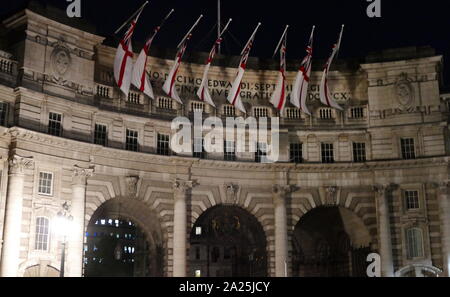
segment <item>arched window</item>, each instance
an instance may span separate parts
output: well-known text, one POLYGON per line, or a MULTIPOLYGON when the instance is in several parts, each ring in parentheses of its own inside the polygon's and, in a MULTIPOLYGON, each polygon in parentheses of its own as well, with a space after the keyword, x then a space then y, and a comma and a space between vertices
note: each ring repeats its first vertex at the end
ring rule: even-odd
POLYGON ((37 217, 36 220, 36 229, 35 246, 35 250, 47 251, 49 246, 49 221, 47 218, 43 217, 37 217))
POLYGON ((409 259, 415 258, 422 257, 424 256, 423 245, 423 234, 421 229, 419 228, 410 228, 406 230, 407 255, 409 259))

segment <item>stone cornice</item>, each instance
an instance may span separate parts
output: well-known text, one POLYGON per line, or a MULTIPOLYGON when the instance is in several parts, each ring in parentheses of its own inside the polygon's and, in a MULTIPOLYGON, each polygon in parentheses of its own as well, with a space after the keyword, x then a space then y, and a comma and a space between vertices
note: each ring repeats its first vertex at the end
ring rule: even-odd
POLYGON ((154 154, 133 152, 112 148, 108 148, 88 143, 53 136, 16 127, 7 129, 5 128, 0 128, 0 134, 11 137, 11 141, 29 141, 35 143, 75 152, 82 152, 90 155, 94 158, 99 157, 110 159, 141 163, 159 164, 170 166, 182 166, 205 169, 246 170, 261 171, 265 172, 288 171, 292 173, 321 172, 361 171, 418 168, 416 167, 442 166, 447 166, 450 162, 450 157, 438 157, 409 160, 398 160, 376 161, 361 163, 309 164, 275 163, 268 163, 264 164, 249 162, 231 162, 219 160, 203 160, 189 157, 171 156, 162 156, 154 154))

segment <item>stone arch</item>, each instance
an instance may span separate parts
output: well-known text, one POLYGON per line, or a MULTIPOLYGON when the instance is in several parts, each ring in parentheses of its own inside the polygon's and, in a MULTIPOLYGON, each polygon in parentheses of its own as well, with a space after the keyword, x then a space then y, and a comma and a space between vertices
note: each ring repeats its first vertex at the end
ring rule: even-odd
POLYGON ((169 254, 168 247, 170 246, 168 232, 172 228, 173 212, 172 188, 167 184, 159 182, 154 182, 136 177, 95 175, 87 181, 86 198, 85 229, 96 214, 102 207, 106 209, 111 208, 114 203, 120 200, 122 209, 120 215, 132 220, 143 230, 150 245, 154 248, 158 247, 163 250, 163 275, 169 275, 169 254), (170 193, 170 199, 159 197, 161 193, 170 193), (132 178, 135 189, 130 189, 130 179, 132 178), (150 228, 151 224, 158 228, 150 228))
MULTIPOLYGON (((264 249, 260 250, 258 248, 252 249, 251 255, 255 255, 255 259, 262 259, 262 264, 264 276, 268 276, 270 272, 269 267, 269 260, 267 236, 262 224, 255 215, 239 205, 233 204, 219 203, 203 211, 191 228, 191 232, 189 232, 189 240, 190 244, 193 242, 198 241, 195 227, 201 225, 205 228, 202 232, 205 236, 207 231, 209 235, 214 234, 213 238, 216 246, 220 246, 224 247, 222 239, 233 237, 234 239, 226 242, 231 243, 231 247, 235 246, 242 247, 259 247, 263 244, 265 245, 264 249), (251 244, 247 245, 238 244, 235 236, 242 236, 249 239, 251 244), (217 222, 212 225, 204 225, 209 222, 217 222), (218 228, 213 227, 216 223, 218 228), (233 225, 236 229, 229 227, 233 225), (251 235, 247 238, 245 234, 251 235), (260 243, 255 245, 256 241, 260 243), (227 220, 231 218, 233 220, 227 220)), ((262 270, 258 270, 260 274, 262 270)), ((193 260, 191 256, 191 261, 193 260)))
POLYGON ((274 210, 272 194, 272 187, 255 189, 253 188, 245 188, 233 183, 227 183, 223 185, 215 187, 193 187, 191 194, 191 210, 188 214, 189 230, 193 227, 197 219, 208 210, 213 207, 220 205, 229 206, 236 206, 244 210, 253 216, 262 227, 265 234, 266 240, 267 270, 269 275, 274 275, 275 271, 275 260, 274 247, 275 243, 274 228, 274 210), (235 187, 235 197, 232 199, 233 203, 229 203, 230 199, 226 195, 226 188, 231 185, 235 187))
POLYGON ((347 191, 343 189, 328 187, 313 191, 300 191, 291 195, 291 204, 286 206, 290 208, 290 218, 291 224, 289 224, 290 230, 292 233, 304 215, 315 209, 322 207, 337 207, 350 211, 358 217, 367 229, 370 235, 373 249, 376 249, 378 245, 378 236, 375 199, 373 191, 347 191), (336 191, 330 195, 331 194, 326 191, 336 191))
POLYGON ((412 264, 401 268, 397 271, 395 272, 394 276, 397 277, 412 276, 409 274, 414 273, 414 276, 423 276, 436 277, 440 276, 443 272, 442 270, 436 267, 429 265, 416 264, 412 264), (419 271, 420 275, 416 275, 419 271))
POLYGON ((45 260, 37 258, 33 258, 24 262, 19 266, 18 275, 24 277, 59 277, 60 268, 60 261, 49 260, 45 260))

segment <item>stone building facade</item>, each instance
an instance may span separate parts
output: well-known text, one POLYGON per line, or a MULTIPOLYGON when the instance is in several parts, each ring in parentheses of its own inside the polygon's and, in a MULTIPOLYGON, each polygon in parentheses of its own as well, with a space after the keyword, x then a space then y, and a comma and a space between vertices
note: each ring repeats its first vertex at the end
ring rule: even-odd
MULTIPOLYGON (((333 96, 344 109, 343 113, 319 105, 317 87, 321 72, 313 71, 308 105, 313 113, 311 118, 289 105, 281 116, 269 106, 268 99, 276 81, 277 71, 272 64, 253 58, 245 75, 241 93, 248 115, 259 117, 280 117, 280 160, 276 163, 255 162, 255 153, 189 155, 174 155, 166 146, 172 134, 171 123, 176 116, 192 117, 193 110, 202 110, 204 117, 245 116, 226 103, 226 95, 236 70, 237 57, 219 57, 210 70, 210 86, 217 109, 195 100, 195 92, 201 80, 205 53, 191 53, 181 67, 177 82, 183 105, 163 96, 161 86, 171 64, 174 51, 156 50, 149 63, 149 71, 157 98, 152 100, 133 88, 127 99, 114 84, 112 68, 115 51, 103 38, 29 8, 3 20, 4 33, 0 55, 0 161, 1 181, 0 202, 1 276, 57 275, 61 262, 61 240, 51 232, 53 221, 64 202, 68 202, 73 219, 67 241, 65 273, 70 276, 83 276, 83 255, 86 227, 101 213, 115 213, 115 201, 121 202, 121 215, 133 220, 144 232, 149 248, 152 276, 192 276, 197 269, 191 237, 200 218, 214 208, 239 208, 239 215, 251 217, 264 240, 265 276, 299 276, 303 270, 296 257, 307 256, 306 250, 316 251, 316 241, 310 239, 311 247, 306 247, 302 240, 315 224, 327 225, 332 222, 306 223, 308 214, 326 209, 336 209, 351 246, 366 248, 380 255, 382 276, 436 274, 448 276, 450 262, 449 147, 450 143, 448 121, 450 95, 441 92, 442 57, 429 48, 411 48, 380 52, 356 63, 340 61, 330 75, 333 96), (305 217, 305 229, 300 226, 305 217)), ((294 79, 296 62, 291 62, 286 77, 291 83, 294 79)), ((244 223, 233 221, 236 231, 244 223)))

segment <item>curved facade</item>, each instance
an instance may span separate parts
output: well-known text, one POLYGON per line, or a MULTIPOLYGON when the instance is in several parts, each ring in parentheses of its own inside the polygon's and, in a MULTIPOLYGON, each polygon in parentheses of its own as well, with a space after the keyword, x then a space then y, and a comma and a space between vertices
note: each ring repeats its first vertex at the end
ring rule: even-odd
MULTIPOLYGON (((5 34, 0 54, 1 130, 0 142, 1 172, 0 219, 1 253, 1 274, 5 276, 56 275, 61 263, 61 242, 52 232, 52 222, 65 201, 69 204, 73 223, 67 239, 65 274, 72 276, 83 276, 83 255, 86 229, 99 215, 118 213, 114 201, 119 201, 120 214, 140 226, 148 244, 150 275, 193 276, 198 271, 205 276, 201 259, 209 259, 210 250, 196 247, 201 241, 194 240, 198 219, 217 207, 240 209, 228 217, 212 217, 211 234, 220 239, 245 229, 246 223, 254 225, 241 242, 265 242, 264 249, 248 256, 264 259, 255 271, 239 270, 241 274, 260 276, 359 275, 352 259, 363 263, 367 253, 380 254, 382 276, 391 276, 407 271, 418 275, 430 272, 448 276, 450 260, 450 213, 448 193, 449 134, 448 127, 449 106, 446 95, 440 92, 442 59, 429 48, 400 49, 369 56, 364 62, 339 64, 330 77, 333 97, 344 107, 344 113, 325 108, 318 101, 319 71, 313 72, 308 105, 314 116, 309 117, 289 105, 281 116, 268 105, 278 72, 254 59, 244 77, 241 95, 249 115, 257 117, 280 117, 280 158, 278 163, 255 163, 255 153, 175 155, 166 147, 172 134, 171 123, 176 116, 192 117, 193 110, 202 110, 204 117, 244 116, 226 103, 226 96, 236 71, 237 58, 220 57, 209 73, 210 86, 216 109, 196 100, 195 93, 201 81, 204 55, 191 55, 181 67, 176 86, 185 104, 181 105, 163 95, 161 86, 172 61, 162 56, 150 57, 149 70, 157 99, 152 100, 134 89, 126 99, 114 85, 112 70, 115 48, 104 44, 104 38, 55 21, 32 10, 27 9, 4 20, 5 34), (332 255, 344 263, 331 268, 334 273, 313 270, 309 259, 332 255)), ((226 250, 217 249, 216 261, 226 263, 226 250)), ((288 70, 287 79, 292 82, 297 72, 288 70)), ((208 275, 229 275, 225 268, 208 275)))

